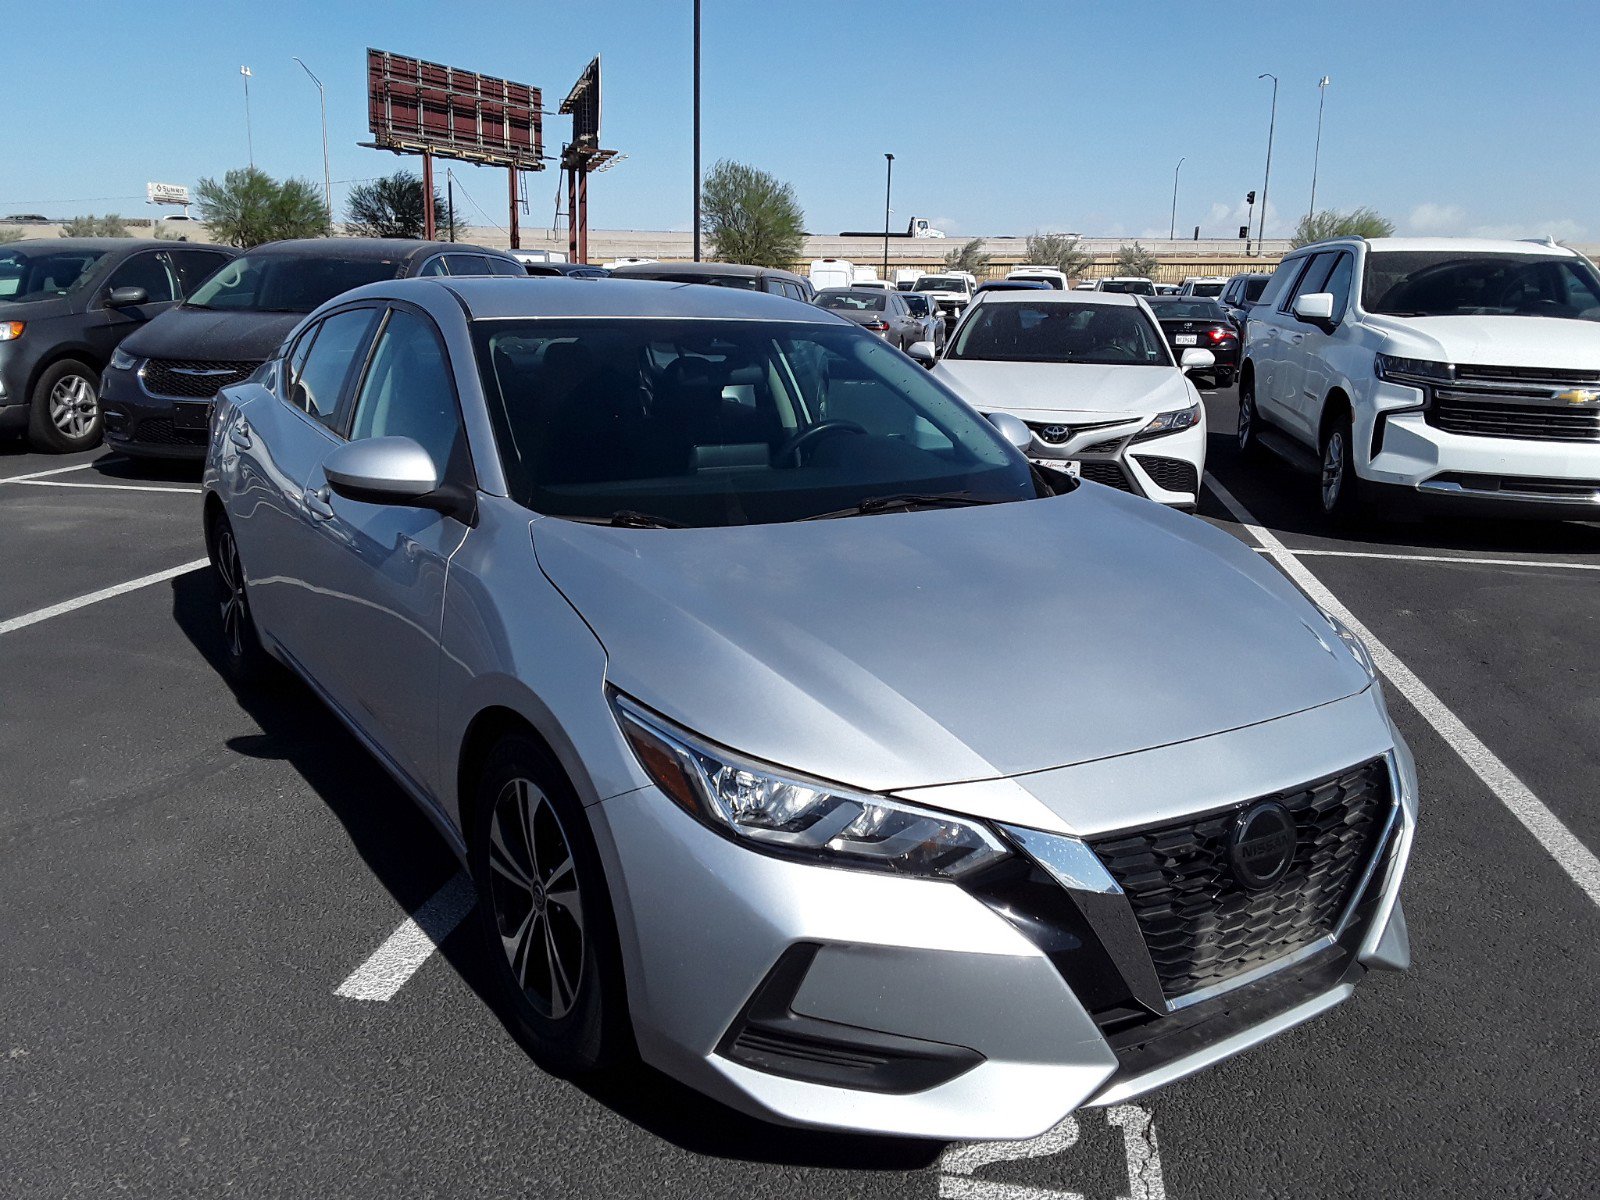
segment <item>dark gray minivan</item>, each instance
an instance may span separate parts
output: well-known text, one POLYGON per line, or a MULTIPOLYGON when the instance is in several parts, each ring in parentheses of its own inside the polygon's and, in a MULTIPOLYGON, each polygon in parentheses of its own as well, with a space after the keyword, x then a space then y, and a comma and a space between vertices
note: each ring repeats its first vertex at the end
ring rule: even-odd
POLYGON ((35 450, 67 452, 93 447, 101 437, 99 398, 101 373, 124 338, 192 293, 211 275, 240 253, 231 247, 126 238, 39 238, 0 246, 0 432, 26 432, 35 450))

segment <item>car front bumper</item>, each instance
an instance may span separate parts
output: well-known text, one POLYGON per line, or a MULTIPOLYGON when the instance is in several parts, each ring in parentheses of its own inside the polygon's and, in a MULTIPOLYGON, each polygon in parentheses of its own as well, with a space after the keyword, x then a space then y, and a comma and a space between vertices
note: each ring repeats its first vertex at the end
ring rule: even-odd
MULTIPOLYGON (((1394 778, 1391 813, 1337 935, 1238 977, 1216 996, 1180 1001, 1132 1020, 1094 995, 1121 987, 1112 977, 1147 950, 1141 936, 1119 942, 1107 929, 1138 929, 1119 895, 1079 893, 1054 874, 1026 900, 988 883, 935 881, 791 862, 752 851, 698 824, 651 786, 603 801, 590 810, 610 879, 636 1036, 645 1060, 743 1112, 780 1123, 942 1139, 1026 1138, 1041 1133, 1081 1106, 1122 1102, 1253 1046, 1347 998, 1366 969, 1408 966, 1409 947, 1398 895, 1416 821, 1415 768, 1373 692, 1331 706, 1315 718, 1292 718, 1158 752, 1150 770, 1121 768, 1129 813, 1169 804, 1186 771, 1196 780, 1195 811, 1210 810, 1222 760, 1233 785, 1222 784, 1234 804, 1250 804, 1284 778, 1281 749, 1343 728, 1347 760, 1380 747, 1394 778), (1090 913, 1096 957, 1073 959, 1073 913, 1090 913), (1252 780, 1239 777, 1241 753, 1278 764, 1252 780), (1033 919, 1059 902, 1064 917, 1033 919), (1116 964, 1085 976, 1086 963, 1116 964)), ((1081 793, 1106 766, 1054 771, 1046 786, 1081 793)), ((1017 866, 1036 866, 1019 850, 1017 866)))
MULTIPOLYGON (((1078 417, 1067 413, 1061 421, 1076 430, 1066 442, 1055 445, 1042 439, 1037 428, 1027 457, 1045 466, 1076 461, 1082 478, 1172 506, 1187 509, 1196 507, 1205 464, 1206 440, 1204 409, 1199 423, 1189 429, 1136 441, 1133 437, 1155 414, 1142 414, 1114 426, 1076 431, 1078 417)), ((1037 417, 1029 413, 1030 426, 1038 423, 1037 417)))
POLYGON ((175 421, 180 405, 209 405, 209 401, 189 401, 152 395, 143 385, 140 370, 108 367, 102 374, 100 399, 104 423, 104 440, 111 449, 131 456, 201 462, 205 457, 208 435, 207 428, 184 428, 175 421))

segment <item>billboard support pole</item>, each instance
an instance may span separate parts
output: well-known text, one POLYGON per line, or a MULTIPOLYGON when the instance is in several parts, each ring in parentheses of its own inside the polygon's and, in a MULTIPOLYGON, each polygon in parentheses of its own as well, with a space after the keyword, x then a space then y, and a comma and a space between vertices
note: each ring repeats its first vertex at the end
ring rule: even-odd
POLYGON ((509 186, 509 244, 511 249, 520 249, 521 245, 518 212, 518 184, 516 167, 508 168, 509 186))
POLYGON ((582 261, 579 257, 577 204, 577 175, 575 169, 567 168, 568 207, 569 261, 576 263, 582 261))
POLYGON ((421 154, 423 169, 422 189, 423 223, 423 236, 425 240, 436 240, 436 227, 433 201, 434 191, 432 154, 425 150, 421 154))
POLYGON ((577 179, 579 220, 578 225, 578 262, 588 263, 588 209, 587 188, 588 170, 578 172, 577 179))

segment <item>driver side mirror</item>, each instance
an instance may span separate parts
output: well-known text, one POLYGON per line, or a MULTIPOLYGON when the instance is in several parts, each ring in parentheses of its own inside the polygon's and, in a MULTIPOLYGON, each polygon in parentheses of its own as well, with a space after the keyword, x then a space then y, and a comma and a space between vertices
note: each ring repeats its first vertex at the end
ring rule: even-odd
POLYGON ((1320 293, 1302 294, 1295 299, 1292 305, 1292 312, 1300 320, 1320 324, 1330 323, 1332 319, 1334 299, 1332 293, 1320 293))
POLYGON ((911 344, 907 351, 908 355, 926 367, 931 367, 936 360, 936 355, 934 343, 929 341, 919 341, 911 344))
POLYGON ((1019 418, 1010 413, 995 412, 984 414, 1004 439, 1025 454, 1032 444, 1032 433, 1026 424, 1019 418))
POLYGON ((322 468, 331 490, 343 498, 361 503, 431 509, 472 524, 476 507, 466 489, 442 483, 440 471, 428 451, 410 437, 386 436, 348 442, 328 453, 322 468))
POLYGON ((141 287, 125 286, 112 289, 104 300, 105 308, 119 308, 141 306, 149 301, 147 290, 141 287))

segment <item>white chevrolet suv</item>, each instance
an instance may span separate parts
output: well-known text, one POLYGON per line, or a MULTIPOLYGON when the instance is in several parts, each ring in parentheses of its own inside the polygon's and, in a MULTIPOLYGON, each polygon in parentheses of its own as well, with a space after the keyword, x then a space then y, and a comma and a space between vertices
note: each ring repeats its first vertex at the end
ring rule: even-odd
POLYGON ((1498 515, 1600 519, 1600 274, 1585 257, 1554 243, 1445 238, 1348 238, 1308 245, 1287 255, 1248 316, 1240 383, 1238 439, 1242 452, 1264 446, 1316 469, 1322 508, 1329 516, 1347 516, 1369 500, 1388 510, 1401 501, 1428 508, 1491 509, 1498 515))

